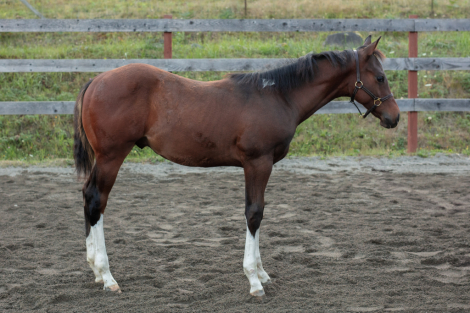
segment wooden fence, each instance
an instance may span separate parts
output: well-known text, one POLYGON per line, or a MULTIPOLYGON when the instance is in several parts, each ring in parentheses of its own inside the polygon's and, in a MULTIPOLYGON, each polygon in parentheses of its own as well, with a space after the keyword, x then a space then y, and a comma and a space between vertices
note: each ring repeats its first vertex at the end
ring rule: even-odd
MULTIPOLYGON (((105 59, 0 59, 0 72, 101 72, 111 70, 121 66, 133 63, 144 63, 152 65, 168 71, 254 71, 272 68, 284 63, 289 59, 105 59)), ((470 58, 386 58, 383 64, 384 70, 410 70, 414 71, 427 70, 470 70, 470 58)))
MULTIPOLYGON (((39 114, 73 114, 74 101, 31 101, 25 102, 13 101, 11 102, 0 102, 0 115, 16 115, 39 114)), ((470 99, 417 99, 395 99, 401 111, 405 112, 416 111, 469 111, 470 103, 470 99)), ((357 109, 347 101, 332 101, 314 114, 336 114, 357 113, 357 109)), ((366 110, 363 106, 359 104, 359 108, 366 110)))
MULTIPOLYGON (((401 111, 409 112, 408 139, 408 152, 415 152, 417 147, 417 111, 470 111, 470 99, 417 99, 417 79, 416 72, 420 70, 470 70, 470 58, 417 58, 417 31, 470 31, 470 19, 417 19, 416 15, 408 19, 279 19, 275 20, 259 19, 225 20, 201 20, 197 19, 183 20, 172 19, 167 15, 162 19, 106 20, 56 20, 48 19, 26 20, 4 19, 0 21, 0 32, 164 32, 164 59, 64 59, 56 60, 24 59, 20 60, 0 59, 0 72, 102 72, 132 63, 147 63, 169 71, 252 71, 268 69, 283 63, 286 59, 171 59, 171 33, 176 31, 195 32, 273 32, 342 31, 389 31, 410 32, 410 58, 388 58, 384 63, 384 70, 409 70, 409 99, 397 100, 401 111)), ((73 102, 65 101, 34 101, 32 102, 0 102, 0 115, 19 114, 73 114, 73 102)), ((355 108, 343 101, 333 101, 315 114, 346 113, 355 113, 355 108)))
POLYGON ((189 32, 293 32, 300 31, 305 32, 312 31, 316 32, 325 31, 395 31, 399 32, 444 31, 470 31, 470 19, 414 19, 271 19, 217 19, 129 19, 88 19, 84 20, 60 19, 22 19, 18 20, 14 19, 0 20, 0 32, 178 32, 182 31, 189 32))

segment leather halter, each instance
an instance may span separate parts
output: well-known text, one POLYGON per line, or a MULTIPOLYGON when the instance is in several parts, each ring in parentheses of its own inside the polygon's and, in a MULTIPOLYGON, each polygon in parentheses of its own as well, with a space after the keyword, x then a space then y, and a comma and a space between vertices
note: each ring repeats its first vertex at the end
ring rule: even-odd
POLYGON ((393 93, 390 94, 382 98, 377 97, 369 90, 365 87, 360 78, 360 73, 358 53, 355 49, 354 52, 356 64, 357 79, 355 84, 355 88, 351 97, 350 102, 355 105, 358 110, 360 115, 364 118, 365 118, 373 111, 385 101, 390 98, 393 97, 393 93), (374 105, 369 109, 367 111, 365 114, 362 114, 360 110, 356 104, 354 100, 357 93, 360 89, 364 90, 374 101, 374 105))

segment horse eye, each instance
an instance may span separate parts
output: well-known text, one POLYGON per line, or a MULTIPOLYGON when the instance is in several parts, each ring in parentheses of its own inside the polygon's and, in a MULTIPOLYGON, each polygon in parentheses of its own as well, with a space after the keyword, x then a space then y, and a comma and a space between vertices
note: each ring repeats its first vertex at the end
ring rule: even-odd
POLYGON ((381 83, 384 82, 384 77, 383 76, 379 76, 375 78, 377 79, 377 81, 381 83))

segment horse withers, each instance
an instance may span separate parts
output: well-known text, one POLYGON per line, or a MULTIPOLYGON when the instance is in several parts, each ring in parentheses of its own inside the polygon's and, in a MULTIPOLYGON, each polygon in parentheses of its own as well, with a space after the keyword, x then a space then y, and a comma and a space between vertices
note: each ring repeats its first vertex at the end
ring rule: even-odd
POLYGON ((259 250, 259 228, 263 217, 265 189, 274 164, 286 156, 297 126, 325 105, 337 97, 350 96, 352 104, 356 100, 363 104, 368 110, 365 116, 370 113, 379 118, 382 127, 394 128, 399 120, 399 109, 391 93, 381 62, 385 56, 376 48, 380 38, 372 43, 369 36, 357 51, 334 51, 306 55, 283 66, 269 71, 241 74, 232 74, 219 81, 203 82, 187 79, 145 64, 131 64, 100 74, 84 86, 78 96, 75 106, 74 121, 75 135, 74 152, 75 164, 78 175, 86 178, 83 190, 86 237, 87 260, 96 277, 96 282, 104 283, 104 289, 120 292, 120 288, 110 272, 103 230, 103 216, 109 195, 123 161, 135 145, 141 148, 148 147, 166 159, 182 165, 206 167, 221 166, 235 166, 243 168, 245 176, 245 213, 247 230, 243 267, 250 284, 250 293, 255 296, 264 296, 263 284, 270 283, 270 277, 263 268, 259 250))

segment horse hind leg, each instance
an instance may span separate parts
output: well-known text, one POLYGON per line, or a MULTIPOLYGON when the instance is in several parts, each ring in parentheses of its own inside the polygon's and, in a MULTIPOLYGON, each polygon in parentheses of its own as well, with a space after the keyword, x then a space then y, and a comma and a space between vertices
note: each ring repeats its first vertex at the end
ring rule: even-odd
POLYGON ((114 291, 120 292, 120 288, 110 272, 108 257, 106 251, 103 223, 104 211, 106 207, 108 196, 115 181, 118 172, 124 158, 110 160, 97 154, 96 162, 89 178, 83 189, 85 221, 86 233, 87 261, 95 275, 95 282, 104 284, 104 289, 114 291))
POLYGON ((95 275, 95 282, 104 284, 103 290, 107 290, 121 292, 119 286, 113 277, 110 271, 108 257, 106 251, 104 234, 103 227, 103 214, 95 225, 91 227, 89 235, 86 240, 87 250, 87 261, 93 271, 95 275))
MULTIPOLYGON (((95 267, 96 248, 97 244, 95 232, 96 232, 96 228, 91 226, 90 220, 92 219, 90 212, 99 212, 97 208, 99 205, 99 193, 97 192, 96 181, 96 171, 93 171, 89 179, 83 188, 84 204, 85 225, 86 231, 87 262, 93 271, 95 275, 95 282, 98 283, 104 282, 101 274, 97 267, 95 267), (93 194, 95 195, 95 199, 93 199, 93 194)), ((93 217, 93 221, 94 225, 100 220, 96 221, 96 217, 93 217)))

